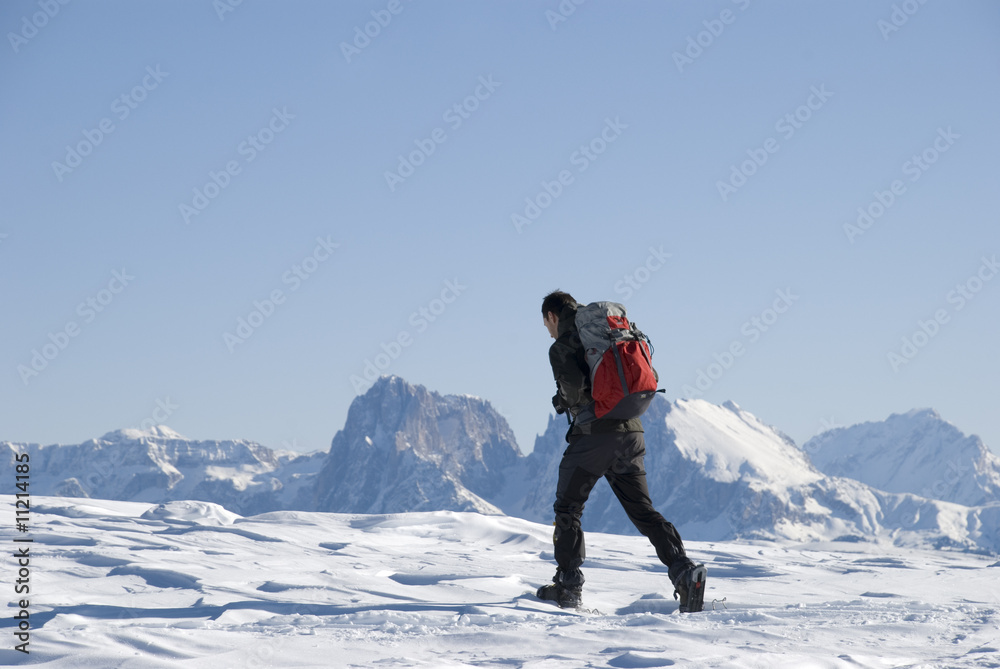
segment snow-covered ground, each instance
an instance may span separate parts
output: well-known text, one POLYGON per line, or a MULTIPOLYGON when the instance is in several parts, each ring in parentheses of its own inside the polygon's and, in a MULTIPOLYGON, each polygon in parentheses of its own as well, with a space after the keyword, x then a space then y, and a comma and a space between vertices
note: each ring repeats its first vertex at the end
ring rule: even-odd
MULTIPOLYGON (((788 667, 1000 667, 1000 564, 996 559, 961 553, 907 550, 872 544, 689 543, 689 553, 709 566, 708 610, 699 614, 678 614, 667 575, 644 538, 589 533, 585 604, 593 613, 570 612, 536 600, 531 593, 553 574, 549 527, 514 518, 450 512, 369 516, 280 511, 244 519, 205 502, 174 502, 164 507, 146 504, 33 496, 30 535, 15 534, 9 522, 0 533, 6 555, 13 552, 15 538, 31 537, 30 656, 13 650, 15 561, 8 556, 2 568, 10 608, 4 618, 0 665, 27 664, 50 667, 420 667, 582 668, 587 667, 788 667)), ((14 508, 10 494, 0 502, 14 508)))

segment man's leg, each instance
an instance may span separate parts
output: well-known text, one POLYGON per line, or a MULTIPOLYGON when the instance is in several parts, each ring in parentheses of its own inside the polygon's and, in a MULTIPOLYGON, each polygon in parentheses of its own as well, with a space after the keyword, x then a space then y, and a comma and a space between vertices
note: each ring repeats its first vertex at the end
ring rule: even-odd
POLYGON ((560 466, 554 509, 555 513, 555 527, 553 536, 554 554, 562 579, 562 583, 568 587, 579 587, 583 585, 584 579, 580 568, 586 556, 584 536, 581 526, 581 518, 585 504, 594 485, 600 477, 578 466, 568 450, 560 466))
POLYGON ((578 607, 581 602, 582 587, 585 580, 580 568, 585 558, 585 543, 580 521, 586 500, 600 475, 592 473, 582 465, 590 461, 595 445, 588 436, 575 439, 566 450, 560 464, 554 509, 555 513, 555 526, 553 536, 554 554, 558 567, 552 584, 540 587, 537 593, 539 598, 556 601, 561 607, 578 607))
POLYGON ((629 518, 640 532, 649 539, 662 563, 668 567, 670 580, 675 581, 678 575, 692 564, 686 555, 681 538, 675 527, 662 516, 653 506, 650 499, 644 466, 645 447, 642 432, 622 433, 618 457, 606 473, 606 478, 629 518))

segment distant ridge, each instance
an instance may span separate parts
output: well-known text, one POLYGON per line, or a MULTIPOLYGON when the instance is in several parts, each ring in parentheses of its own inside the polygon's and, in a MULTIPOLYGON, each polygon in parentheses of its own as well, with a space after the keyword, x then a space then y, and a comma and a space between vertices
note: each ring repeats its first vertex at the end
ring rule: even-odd
MULTIPOLYGON (((328 452, 307 455, 277 452, 250 441, 192 441, 162 425, 145 431, 118 430, 82 444, 57 446, 0 442, 0 475, 12 480, 17 451, 31 454, 33 493, 159 503, 188 499, 215 503, 241 515, 290 510, 369 514, 448 510, 510 515, 550 524, 559 460, 566 447, 564 417, 552 416, 530 455, 523 456, 505 419, 485 400, 469 395, 441 395, 397 377, 382 377, 363 395, 356 397, 328 452)), ((690 540, 866 541, 1000 553, 1000 476, 996 459, 977 437, 968 437, 929 409, 890 416, 886 421, 830 430, 798 448, 791 439, 730 401, 720 406, 703 401, 657 399, 644 416, 647 476, 654 505, 690 540)), ((584 513, 584 529, 636 534, 606 483, 597 483, 584 513)))
POLYGON ((51 445, 0 443, 0 471, 12 481, 16 465, 14 452, 27 452, 30 457, 32 493, 38 494, 157 503, 187 499, 214 502, 244 516, 280 509, 301 508, 308 498, 313 479, 326 455, 280 454, 252 441, 191 441, 162 425, 147 430, 116 430, 78 445, 51 445))
POLYGON ((911 493, 924 497, 970 506, 977 506, 1000 502, 1000 458, 991 452, 979 437, 966 435, 931 409, 920 409, 901 414, 894 414, 884 421, 866 423, 830 430, 808 441, 803 447, 817 467, 827 475, 853 478, 876 488, 890 492, 911 493))

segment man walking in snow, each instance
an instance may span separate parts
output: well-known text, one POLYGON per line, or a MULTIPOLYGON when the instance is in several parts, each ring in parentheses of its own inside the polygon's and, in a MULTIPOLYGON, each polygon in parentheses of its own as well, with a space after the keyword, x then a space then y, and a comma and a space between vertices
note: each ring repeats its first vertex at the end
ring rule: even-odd
POLYGON ((538 588, 538 598, 555 601, 560 607, 579 607, 585 579, 580 568, 585 558, 584 536, 581 527, 582 511, 593 487, 601 477, 606 478, 629 518, 640 532, 650 540, 661 562, 668 567, 668 575, 680 600, 680 611, 700 611, 704 592, 705 568, 687 558, 679 532, 651 504, 644 467, 645 448, 642 421, 638 418, 626 420, 607 418, 583 418, 581 411, 591 403, 590 372, 576 325, 577 302, 567 293, 555 290, 544 298, 542 306, 543 322, 554 342, 548 351, 557 389, 552 401, 558 414, 567 413, 573 420, 567 436, 568 445, 560 463, 555 505, 554 554, 558 567, 552 583, 538 588))

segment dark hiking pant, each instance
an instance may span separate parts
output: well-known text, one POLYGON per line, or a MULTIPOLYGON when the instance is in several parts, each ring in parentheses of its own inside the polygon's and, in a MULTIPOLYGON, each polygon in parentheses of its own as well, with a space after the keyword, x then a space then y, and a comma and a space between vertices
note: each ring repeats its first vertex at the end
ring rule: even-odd
POLYGON ((671 581, 688 563, 681 539, 675 527, 653 508, 649 495, 644 467, 645 444, 643 432, 618 432, 576 436, 564 453, 560 466, 555 505, 554 555, 559 569, 558 578, 567 586, 582 585, 584 581, 580 568, 586 556, 584 538, 580 520, 591 490, 602 476, 607 480, 632 523, 653 545, 660 561, 668 567, 671 581))

